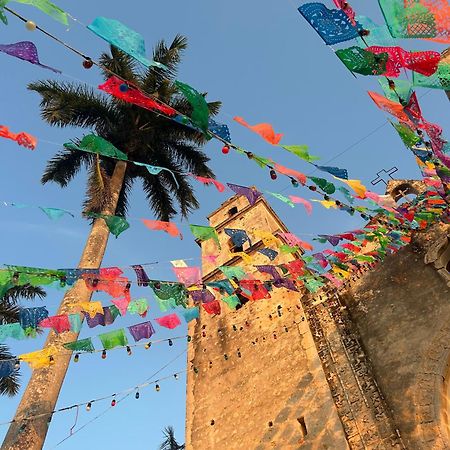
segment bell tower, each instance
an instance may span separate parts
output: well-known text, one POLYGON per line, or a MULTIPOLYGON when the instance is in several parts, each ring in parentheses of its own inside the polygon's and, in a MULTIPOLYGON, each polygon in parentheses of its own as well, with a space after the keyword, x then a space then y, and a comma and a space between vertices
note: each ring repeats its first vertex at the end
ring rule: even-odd
MULTIPOLYGON (((192 341, 188 349, 186 448, 190 450, 226 449, 230 450, 297 449, 301 448, 346 449, 348 445, 301 303, 304 292, 282 288, 273 288, 269 298, 246 302, 235 310, 220 300, 221 315, 210 315, 201 307, 199 319, 190 323, 189 331, 192 341)), ((289 231, 264 198, 260 197, 252 206, 244 196, 234 196, 225 202, 208 217, 210 225, 216 228, 221 246, 219 251, 212 240, 201 243, 204 283, 226 279, 219 266, 243 267, 249 279, 270 280, 271 276, 258 272, 255 266, 284 264, 295 260, 300 255, 280 253, 273 261, 258 251, 268 246, 258 237, 258 231, 263 231, 275 236, 289 231), (236 247, 224 229, 245 230, 252 241, 236 247)), ((228 295, 215 292, 216 298, 228 295)))

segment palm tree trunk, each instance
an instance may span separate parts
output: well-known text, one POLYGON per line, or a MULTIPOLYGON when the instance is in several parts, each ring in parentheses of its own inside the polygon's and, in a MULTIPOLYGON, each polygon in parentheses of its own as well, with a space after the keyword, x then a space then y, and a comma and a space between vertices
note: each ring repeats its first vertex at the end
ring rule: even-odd
MULTIPOLYGON (((10 426, 1 448, 7 450, 42 450, 51 417, 51 413, 54 409, 70 362, 72 353, 67 352, 55 354, 55 363, 47 368, 34 370, 30 380, 14 417, 14 421, 10 426), (40 417, 23 420, 27 417, 41 415, 40 417)), ((109 235, 109 231, 103 219, 99 219, 94 222, 78 266, 82 268, 99 268, 105 252, 109 235)), ((92 292, 86 288, 85 281, 81 280, 76 282, 72 289, 66 293, 56 314, 67 314, 73 312, 74 303, 90 301, 92 292)), ((111 201, 102 213, 114 216, 120 192, 122 188, 127 164, 123 161, 118 161, 110 181, 111 185, 111 201)), ((70 332, 59 335, 52 331, 47 338, 44 348, 52 346, 61 347, 65 343, 76 340, 79 333, 70 332)))

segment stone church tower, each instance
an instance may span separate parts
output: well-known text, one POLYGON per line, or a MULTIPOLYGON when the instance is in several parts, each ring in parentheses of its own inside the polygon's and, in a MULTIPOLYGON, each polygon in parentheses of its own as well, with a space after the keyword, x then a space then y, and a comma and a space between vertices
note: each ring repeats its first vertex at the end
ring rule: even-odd
MULTIPOLYGON (((449 227, 440 223, 427 233, 417 233, 410 245, 370 270, 356 274, 339 292, 334 288, 315 295, 279 288, 271 292, 271 298, 247 303, 237 310, 230 309, 221 301, 222 313, 213 317, 202 310, 199 320, 190 323, 188 331, 193 340, 188 348, 188 365, 188 369, 186 443, 187 450, 343 449, 450 449, 449 431, 450 395, 450 263, 449 227)), ((222 249, 214 263, 209 259, 203 258, 204 283, 225 278, 218 266, 245 266, 246 273, 254 273, 256 279, 267 279, 253 265, 271 264, 267 257, 257 251, 266 245, 253 235, 253 230, 264 230, 276 235, 289 232, 263 197, 251 207, 245 197, 235 195, 209 216, 209 223, 217 229, 222 249), (235 249, 225 228, 246 229, 253 241, 235 249), (252 258, 251 263, 242 260, 241 251, 252 258)), ((422 186, 414 182, 392 182, 387 191, 397 200, 405 194, 417 194, 422 186)), ((217 252, 213 242, 201 242, 203 257, 217 252)), ((295 260, 300 255, 280 254, 274 263, 281 264, 295 260)))

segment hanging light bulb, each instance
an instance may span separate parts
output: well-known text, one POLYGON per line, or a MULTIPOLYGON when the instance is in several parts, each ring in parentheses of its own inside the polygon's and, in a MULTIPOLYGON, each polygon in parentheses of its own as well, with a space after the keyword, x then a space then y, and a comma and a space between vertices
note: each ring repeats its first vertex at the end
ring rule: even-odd
POLYGON ((130 346, 126 346, 127 353, 130 357, 132 355, 132 351, 130 346))
POLYGON ((228 154, 230 150, 230 147, 226 145, 222 147, 222 153, 224 154, 228 154))
POLYGON ((86 406, 86 411, 90 411, 92 406, 92 403, 90 402, 88 402, 86 406))
POLYGON ((191 342, 192 338, 189 334, 187 337, 187 342, 191 342))
POLYGON ((297 188, 299 186, 299 182, 296 179, 292 178, 291 179, 291 183, 294 188, 297 188))
POLYGON ((173 342, 170 338, 168 341, 168 345, 171 346, 173 346, 173 342))
POLYGON ((16 360, 14 365, 14 369, 16 370, 20 369, 20 360, 16 360))
POLYGON ((199 373, 199 369, 197 367, 193 367, 194 373, 198 374, 199 373))
POLYGON ((145 349, 149 349, 151 346, 151 342, 147 342, 149 343, 146 343, 144 347, 145 349))
POLYGON ((270 172, 270 176, 272 180, 278 179, 277 178, 277 174, 275 170, 273 169, 271 169, 270 172))
POLYGON ((160 387, 159 384, 157 384, 155 385, 155 389, 158 393, 160 391, 160 387))
POLYGON ((114 397, 111 402, 111 407, 117 406, 116 405, 116 401, 114 397))
POLYGON ((52 365, 55 363, 54 358, 51 354, 49 357, 49 363, 52 365))
POLYGON ((308 186, 308 189, 314 192, 315 191, 318 189, 316 187, 311 185, 312 186, 308 186))
MULTIPOLYGON (((85 58, 82 64, 85 69, 89 69, 92 68, 93 64, 93 62, 91 58, 87 57, 88 58, 85 58)), ((98 284, 98 280, 93 280, 95 281, 93 282, 97 281, 97 285, 98 284)))
POLYGON ((176 380, 179 378, 179 375, 176 373, 175 372, 174 377, 176 380))
POLYGON ((79 356, 80 356, 77 352, 74 357, 74 361, 76 364, 79 360, 79 356))
POLYGON ((224 359, 227 360, 228 360, 228 355, 226 354, 224 354, 224 359))
POLYGON ((139 399, 140 398, 140 394, 139 391, 136 391, 135 395, 135 399, 139 399))
POLYGON ((126 83, 122 83, 119 87, 119 90, 122 92, 127 92, 129 88, 127 84, 126 83))
POLYGON ((246 156, 250 159, 253 159, 254 156, 252 152, 246 152, 246 156))
POLYGON ((106 350, 103 350, 102 353, 101 357, 102 359, 106 359, 107 355, 106 350))
POLYGON ((29 31, 35 31, 37 27, 37 25, 32 21, 30 20, 25 23, 26 30, 27 29, 29 31))

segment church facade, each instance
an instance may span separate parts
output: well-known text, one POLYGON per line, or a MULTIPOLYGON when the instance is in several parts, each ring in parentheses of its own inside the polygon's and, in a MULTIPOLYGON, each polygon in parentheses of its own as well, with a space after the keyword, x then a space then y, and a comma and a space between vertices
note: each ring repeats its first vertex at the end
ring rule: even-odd
MULTIPOLYGON (((316 294, 282 288, 271 290, 269 299, 247 302, 235 310, 222 306, 221 315, 210 315, 201 310, 199 319, 188 326, 192 339, 188 354, 186 449, 221 449, 233 450, 298 449, 450 449, 450 226, 439 222, 426 231, 414 233, 411 243, 383 261, 354 274, 340 289, 328 288, 316 294)), ((211 241, 202 242, 204 283, 224 279, 220 266, 245 267, 246 273, 252 273, 251 266, 268 264, 268 258, 257 251, 265 246, 259 237, 238 247, 233 244, 224 229, 246 229, 252 237, 254 230, 263 230, 276 237, 289 231, 263 197, 251 206, 243 196, 234 196, 209 216, 209 222, 218 232, 221 248, 217 260, 205 257, 218 252, 211 241), (245 263, 246 255, 252 258, 251 264, 245 263)), ((387 192, 397 201, 404 195, 414 195, 421 191, 421 182, 396 180, 389 183, 387 192)), ((286 264, 298 258, 298 254, 279 254, 275 264, 286 264)), ((261 280, 261 272, 256 272, 254 277, 261 280)))

